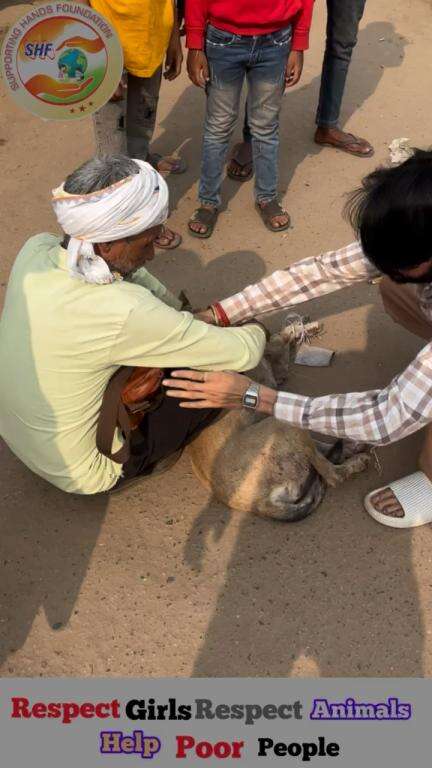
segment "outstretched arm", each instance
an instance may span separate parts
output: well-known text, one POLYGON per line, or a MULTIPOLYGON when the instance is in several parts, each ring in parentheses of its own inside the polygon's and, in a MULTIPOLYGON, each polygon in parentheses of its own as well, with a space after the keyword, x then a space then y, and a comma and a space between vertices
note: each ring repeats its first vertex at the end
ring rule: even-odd
MULTIPOLYGON (((379 445, 398 441, 432 422, 432 342, 419 353, 412 363, 385 388, 363 392, 313 397, 307 397, 286 392, 279 392, 267 387, 261 387, 258 411, 270 414, 281 420, 308 430, 361 442, 379 445)), ((180 399, 183 407, 211 407, 242 408, 242 398, 250 380, 242 375, 230 373, 208 373, 204 376, 198 372, 182 370, 171 373, 172 378, 164 383, 168 388, 167 394, 180 399)))
POLYGON ((248 371, 257 366, 264 352, 266 338, 263 328, 257 324, 248 324, 239 328, 217 328, 197 320, 187 311, 179 311, 169 306, 155 295, 142 289, 139 293, 145 297, 131 312, 118 333, 116 341, 111 350, 111 362, 116 365, 124 365, 167 368, 182 367, 216 370, 248 371))
POLYGON ((432 422, 432 343, 426 346, 404 372, 394 378, 386 388, 366 392, 331 395, 318 398, 303 397, 299 395, 279 392, 273 412, 276 417, 309 430, 362 442, 380 445, 396 442, 432 422))
POLYGON ((374 266, 366 259, 358 242, 354 242, 346 247, 336 251, 327 252, 315 257, 305 259, 295 263, 284 270, 278 270, 258 283, 247 287, 241 292, 213 305, 220 324, 233 325, 255 316, 286 308, 335 291, 358 282, 365 281, 379 274, 374 266))

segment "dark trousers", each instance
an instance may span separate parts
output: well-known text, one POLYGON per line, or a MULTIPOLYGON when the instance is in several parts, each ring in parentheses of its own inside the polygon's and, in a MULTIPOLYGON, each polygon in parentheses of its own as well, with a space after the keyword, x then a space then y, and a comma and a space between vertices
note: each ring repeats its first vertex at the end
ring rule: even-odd
POLYGON ((149 146, 154 132, 162 73, 162 67, 159 67, 153 75, 147 78, 137 77, 128 72, 127 79, 127 90, 126 103, 124 99, 117 102, 109 102, 96 112, 93 118, 94 122, 97 151, 97 155, 127 154, 131 157, 140 159, 145 161, 149 160, 149 146))
MULTIPOLYGON (((334 126, 338 124, 348 71, 353 50, 357 42, 359 24, 364 12, 366 0, 327 0, 327 18, 326 45, 323 63, 320 92, 316 120, 317 124, 321 126, 334 126)), ((251 142, 251 137, 246 111, 243 133, 244 141, 251 142)))
POLYGON ((146 414, 138 428, 131 432, 131 455, 129 459, 123 466, 123 476, 118 483, 120 486, 122 481, 141 475, 150 474, 155 463, 170 456, 186 445, 203 429, 211 424, 221 413, 220 409, 189 409, 181 408, 177 399, 166 396, 157 409, 146 414))
POLYGON ((359 24, 364 12, 366 0, 327 0, 328 17, 327 22, 326 45, 323 64, 320 93, 316 121, 319 126, 336 126, 338 123, 347 76, 353 50, 357 42, 359 24))
POLYGON ((130 157, 148 161, 149 147, 154 131, 161 83, 162 67, 159 67, 151 77, 143 78, 128 74, 126 128, 127 140, 127 149, 130 157))

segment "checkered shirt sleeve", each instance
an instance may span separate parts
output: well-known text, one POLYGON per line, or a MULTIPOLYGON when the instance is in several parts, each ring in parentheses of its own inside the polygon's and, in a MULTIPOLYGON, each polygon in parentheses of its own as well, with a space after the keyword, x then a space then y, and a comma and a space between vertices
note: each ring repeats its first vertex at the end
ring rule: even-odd
MULTIPOLYGON (((342 394, 313 398, 285 392, 279 392, 275 406, 274 413, 277 418, 309 430, 377 445, 394 442, 420 429, 432 421, 432 343, 426 346, 404 372, 393 379, 389 386, 383 389, 357 393, 342 394)), ((378 276, 378 272, 363 254, 360 244, 355 242, 342 249, 325 253, 317 257, 299 261, 286 269, 275 272, 260 282, 221 302, 222 306, 232 325, 251 317, 282 309, 333 292, 346 286, 378 276)), ((427 317, 431 317, 432 291, 430 285, 419 288, 420 306, 427 317)))
POLYGON ((355 242, 339 250, 327 252, 318 256, 299 261, 284 270, 278 270, 258 283, 247 287, 242 291, 220 302, 225 313, 233 325, 255 316, 286 308, 335 291, 355 283, 367 280, 379 274, 374 266, 366 259, 358 242, 355 242))
POLYGON ((279 392, 273 413, 277 418, 310 430, 326 434, 372 444, 383 445, 400 440, 432 422, 432 343, 428 343, 405 371, 393 379, 389 386, 381 390, 373 390, 365 392, 334 395, 312 398, 284 392, 279 392))

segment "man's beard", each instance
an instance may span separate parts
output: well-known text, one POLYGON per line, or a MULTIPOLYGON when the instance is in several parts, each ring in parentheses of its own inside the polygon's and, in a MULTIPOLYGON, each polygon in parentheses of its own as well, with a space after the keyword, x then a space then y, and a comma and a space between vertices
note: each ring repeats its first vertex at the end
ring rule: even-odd
POLYGON ((137 256, 131 257, 123 256, 115 260, 110 259, 109 264, 110 269, 116 271, 125 279, 131 276, 138 270, 145 266, 149 259, 148 254, 144 253, 137 256))

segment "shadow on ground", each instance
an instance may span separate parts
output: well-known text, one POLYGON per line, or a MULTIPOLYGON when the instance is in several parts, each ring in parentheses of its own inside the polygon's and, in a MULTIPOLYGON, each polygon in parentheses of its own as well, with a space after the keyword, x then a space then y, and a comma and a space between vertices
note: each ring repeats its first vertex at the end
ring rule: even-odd
MULTIPOLYGON (((0 663, 24 644, 33 622, 42 607, 53 630, 61 629, 70 619, 98 537, 108 502, 108 496, 83 497, 64 494, 33 474, 10 453, 4 442, 0 441, 1 470, 2 502, 0 521, 1 562, 0 585, 1 602, 0 619, 0 663)), ((2 371, 6 391, 15 391, 19 384, 8 371, 7 354, 14 355, 14 365, 9 369, 15 371, 21 367, 29 375, 35 403, 42 403, 45 399, 40 385, 32 348, 33 342, 26 301, 28 283, 34 280, 33 290, 37 291, 37 281, 43 275, 27 274, 25 284, 15 282, 10 302, 19 297, 18 306, 22 308, 19 318, 22 335, 22 344, 17 350, 5 348, 3 359, 5 367, 2 371)), ((44 414, 47 423, 52 424, 55 415, 47 408, 44 414)))
MULTIPOLYGON (((48 623, 54 631, 62 629, 72 616, 106 512, 107 499, 100 497, 89 498, 68 497, 35 476, 15 459, 2 442, 0 448, 2 460, 1 484, 12 490, 2 496, 1 528, 2 556, 0 581, 1 585, 0 665, 14 652, 23 646, 37 615, 43 609, 48 623)), ((101 599, 105 599, 102 588, 101 599)))

